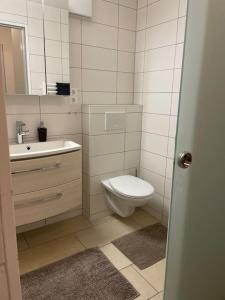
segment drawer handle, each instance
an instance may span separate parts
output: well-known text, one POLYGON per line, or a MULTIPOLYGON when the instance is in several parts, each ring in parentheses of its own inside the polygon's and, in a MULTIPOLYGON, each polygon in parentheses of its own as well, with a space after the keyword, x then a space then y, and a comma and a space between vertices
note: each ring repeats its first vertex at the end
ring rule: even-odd
POLYGON ((13 175, 24 174, 36 172, 43 172, 51 170, 57 169, 61 167, 62 167, 62 163, 57 163, 53 166, 47 167, 38 168, 27 170, 15 171, 11 173, 13 175))
POLYGON ((33 199, 26 200, 19 203, 15 203, 15 208, 24 208, 28 206, 41 204, 44 203, 59 199, 63 197, 63 193, 60 192, 52 195, 49 195, 45 197, 41 197, 33 199))

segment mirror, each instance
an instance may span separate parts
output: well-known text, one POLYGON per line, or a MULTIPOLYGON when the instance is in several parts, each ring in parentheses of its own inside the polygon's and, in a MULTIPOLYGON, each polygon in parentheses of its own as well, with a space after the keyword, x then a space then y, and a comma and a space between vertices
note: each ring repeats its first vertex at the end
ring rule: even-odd
POLYGON ((5 90, 7 94, 28 94, 28 86, 27 67, 26 58, 25 35, 25 28, 21 27, 17 27, 9 25, 0 25, 0 44, 2 45, 3 61, 3 66, 5 78, 5 90))
MULTIPOLYGON (((46 72, 47 94, 51 95, 55 95, 56 91, 56 83, 70 83, 69 64, 69 17, 68 0, 44 0, 44 27, 45 49, 46 68, 46 72)), ((63 88, 63 84, 61 89, 66 89, 66 84, 63 88)))
POLYGON ((23 94, 30 95, 45 95, 68 94, 68 83, 70 82, 69 69, 69 13, 67 0, 0 0, 0 44, 3 49, 4 60, 5 90, 6 94, 11 95, 23 94))

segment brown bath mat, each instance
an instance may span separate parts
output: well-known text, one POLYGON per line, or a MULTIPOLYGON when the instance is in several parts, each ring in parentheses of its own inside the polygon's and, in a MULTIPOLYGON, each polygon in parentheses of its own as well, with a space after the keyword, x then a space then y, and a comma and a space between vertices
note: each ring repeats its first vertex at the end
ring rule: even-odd
POLYGON ((167 232, 167 228, 162 225, 157 223, 144 228, 126 235, 114 241, 113 240, 113 244, 126 256, 140 269, 142 270, 151 266, 164 258, 166 253, 167 232))
POLYGON ((66 258, 60 261, 27 274, 21 276, 22 294, 24 300, 95 300, 134 300, 139 294, 125 278, 109 261, 99 249, 89 249, 71 257, 66 258))

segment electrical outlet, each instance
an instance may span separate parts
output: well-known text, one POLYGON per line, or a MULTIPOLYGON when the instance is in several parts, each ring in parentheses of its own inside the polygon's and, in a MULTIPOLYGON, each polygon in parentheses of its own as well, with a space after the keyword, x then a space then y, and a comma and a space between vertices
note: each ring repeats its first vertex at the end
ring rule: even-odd
POLYGON ((78 98, 76 97, 71 97, 70 99, 70 103, 71 105, 78 104, 78 98))

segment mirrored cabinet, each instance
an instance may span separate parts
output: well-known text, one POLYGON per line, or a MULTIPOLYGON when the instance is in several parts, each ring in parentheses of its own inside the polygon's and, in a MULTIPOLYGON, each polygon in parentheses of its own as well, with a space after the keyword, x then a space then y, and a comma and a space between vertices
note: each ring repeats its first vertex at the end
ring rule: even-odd
POLYGON ((0 0, 0 44, 3 50, 4 69, 5 81, 5 93, 9 95, 45 95, 68 94, 68 90, 70 81, 69 66, 69 9, 67 0, 0 0))

